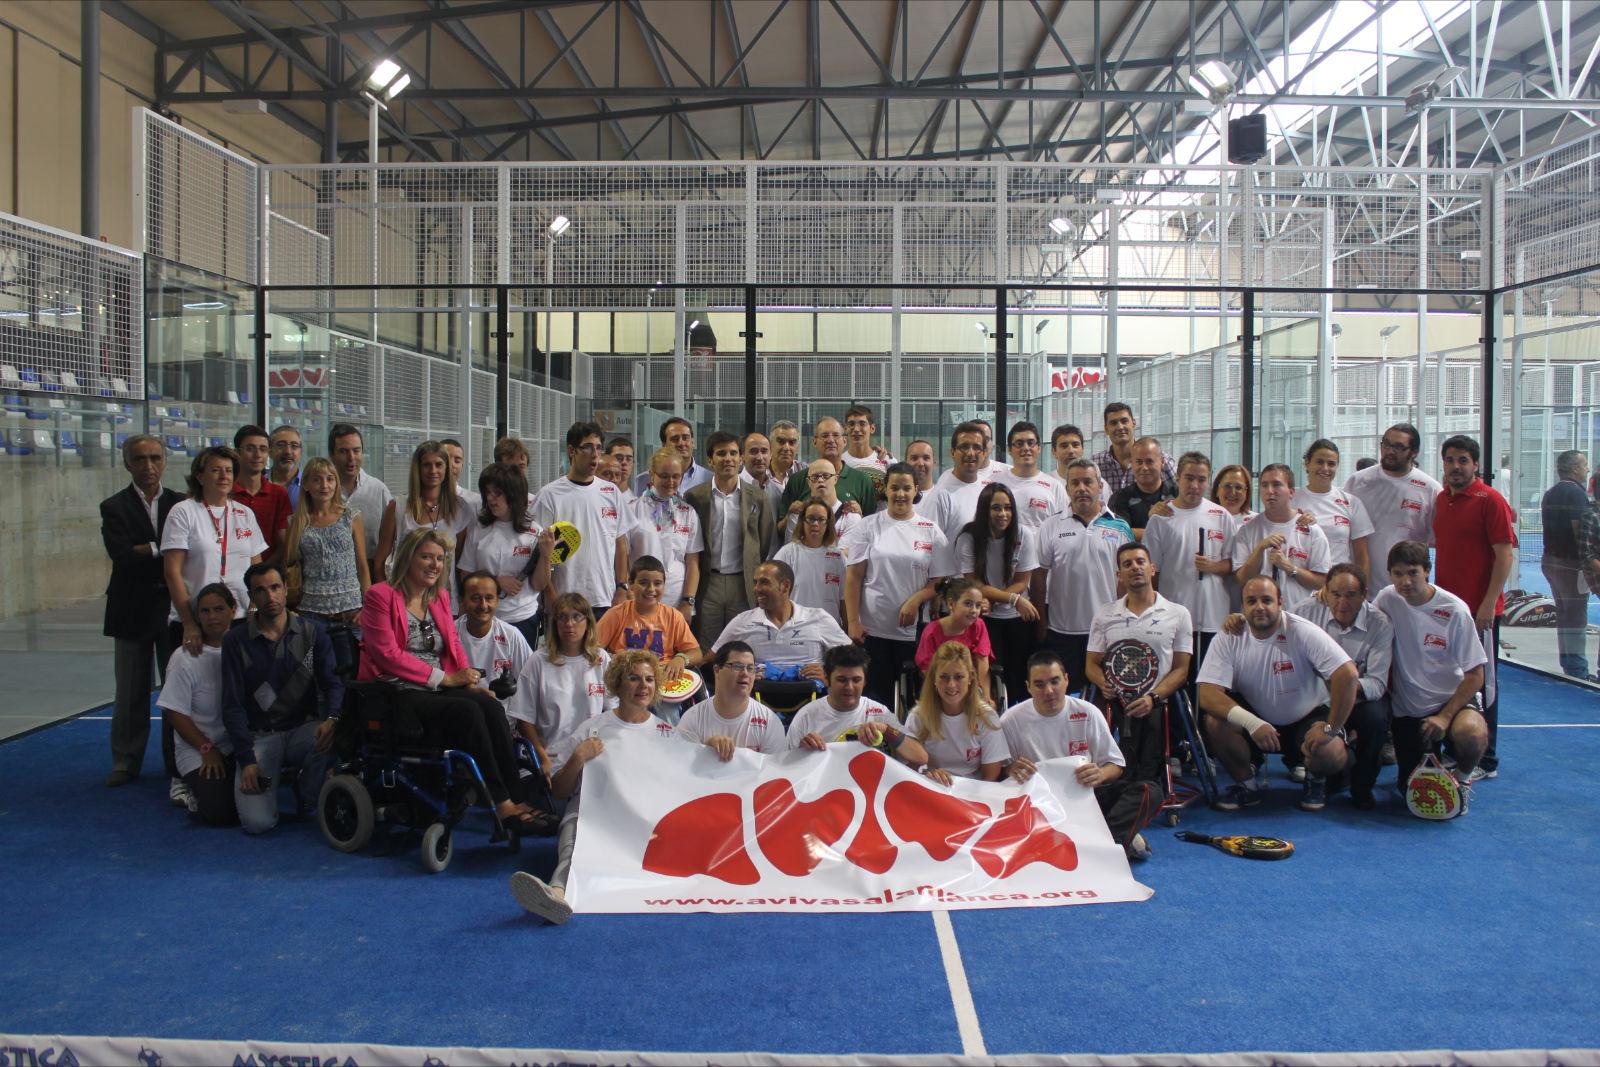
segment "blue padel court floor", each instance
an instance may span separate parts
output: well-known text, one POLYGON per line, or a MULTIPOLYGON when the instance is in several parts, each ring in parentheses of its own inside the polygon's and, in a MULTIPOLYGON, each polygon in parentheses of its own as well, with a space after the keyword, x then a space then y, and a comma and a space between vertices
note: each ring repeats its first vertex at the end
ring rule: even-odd
POLYGON ((1600 850, 1596 843, 1600 698, 1530 673, 1503 671, 1502 777, 1479 785, 1467 816, 1450 824, 1421 823, 1390 803, 1393 769, 1380 780, 1380 811, 1362 815, 1337 796, 1321 815, 1305 815, 1277 765, 1267 804, 1243 815, 1192 811, 1183 825, 1207 832, 1251 832, 1291 838, 1298 852, 1284 863, 1251 862, 1176 840, 1164 825, 1148 831, 1156 856, 1135 873, 1156 892, 1148 903, 950 913, 959 962, 942 947, 931 915, 577 916, 564 928, 542 925, 510 900, 506 879, 520 864, 543 874, 554 864, 553 841, 530 842, 517 857, 465 824, 449 871, 423 874, 413 836, 344 856, 323 843, 313 817, 287 821, 264 839, 199 827, 166 802, 164 781, 150 776, 118 791, 103 788, 109 723, 100 711, 0 745, 0 927, 8 962, 0 1003, 0 1033, 687 1053, 769 1053, 796 1060, 816 1056, 1222 1053, 1264 1049, 1317 1054, 1387 1050, 1592 1049, 1600 1045, 1600 850))

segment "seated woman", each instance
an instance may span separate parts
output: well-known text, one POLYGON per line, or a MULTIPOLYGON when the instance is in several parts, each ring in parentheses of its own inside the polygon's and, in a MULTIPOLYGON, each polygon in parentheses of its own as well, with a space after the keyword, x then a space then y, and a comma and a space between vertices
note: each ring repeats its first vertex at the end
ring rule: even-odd
POLYGON ((531 657, 518 683, 529 699, 518 707, 532 710, 533 721, 520 720, 514 725, 534 747, 547 774, 553 776, 572 754, 581 725, 617 703, 606 691, 605 673, 612 656, 598 644, 596 622, 588 600, 580 593, 568 592, 555 596, 550 604, 551 619, 542 648, 531 657))
POLYGON ((663 661, 663 685, 676 681, 685 668, 698 665, 702 659, 702 653, 685 617, 679 610, 662 602, 666 581, 666 568, 657 558, 647 555, 634 560, 630 568, 630 591, 633 597, 608 609, 599 620, 597 634, 600 645, 614 655, 626 650, 641 650, 650 652, 663 661))
POLYGON ((929 755, 925 775, 947 786, 955 775, 996 782, 1009 755, 1004 733, 979 694, 971 655, 966 646, 953 641, 942 644, 934 655, 923 684, 921 695, 905 726, 908 735, 922 742, 929 755))
POLYGON ((563 896, 575 845, 580 799, 578 795, 584 765, 604 754, 605 742, 626 733, 663 740, 672 739, 675 728, 650 713, 663 674, 659 659, 650 652, 629 649, 612 657, 605 673, 606 691, 618 701, 615 708, 589 719, 579 731, 583 737, 553 780, 552 791, 557 801, 568 800, 560 826, 556 867, 548 883, 525 871, 512 874, 509 885, 514 898, 525 909, 556 925, 567 921, 573 911, 563 896))
POLYGON ((365 596, 361 616, 364 646, 357 680, 384 680, 398 683, 395 708, 416 715, 432 738, 469 754, 478 764, 499 819, 514 832, 536 832, 541 822, 511 794, 521 786, 503 707, 487 690, 475 689, 481 673, 469 666, 451 615, 448 591, 443 580, 448 571, 451 543, 447 534, 425 527, 410 531, 397 548, 389 581, 373 585, 365 596))
POLYGON ((233 748, 221 716, 222 664, 221 649, 223 638, 231 626, 237 605, 230 588, 219 581, 204 586, 196 596, 191 615, 199 622, 203 644, 198 658, 180 647, 173 652, 157 704, 175 734, 174 755, 179 774, 189 790, 187 804, 190 811, 212 826, 233 826, 239 823, 233 792, 234 771, 233 748))

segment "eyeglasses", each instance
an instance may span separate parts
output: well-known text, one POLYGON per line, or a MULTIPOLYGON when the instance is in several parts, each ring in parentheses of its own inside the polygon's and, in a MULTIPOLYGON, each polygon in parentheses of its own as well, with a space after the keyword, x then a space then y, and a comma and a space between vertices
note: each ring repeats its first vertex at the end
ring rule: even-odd
POLYGON ((1019 440, 1012 441, 1009 447, 1019 450, 1035 450, 1040 447, 1040 443, 1036 440, 1019 440))
POLYGON ((835 479, 839 476, 835 473, 820 473, 808 475, 808 482, 824 482, 835 479))
POLYGON ((721 668, 737 674, 755 675, 761 670, 760 666, 756 664, 734 663, 724 663, 721 668))
POLYGON ((980 443, 970 443, 960 444, 954 447, 954 452, 967 452, 978 453, 984 451, 984 446, 980 443))
POLYGON ((1381 440, 1380 445, 1381 449, 1387 451, 1408 452, 1413 450, 1409 442, 1394 442, 1387 440, 1381 440))
POLYGON ((592 454, 600 454, 603 450, 601 445, 597 443, 588 443, 579 446, 575 446, 576 451, 592 454))

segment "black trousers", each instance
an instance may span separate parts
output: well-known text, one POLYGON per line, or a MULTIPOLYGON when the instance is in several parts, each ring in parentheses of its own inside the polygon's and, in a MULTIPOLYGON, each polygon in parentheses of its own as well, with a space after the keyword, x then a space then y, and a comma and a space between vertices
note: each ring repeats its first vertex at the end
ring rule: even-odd
POLYGON ((881 703, 892 710, 895 702, 895 688, 904 665, 914 660, 917 646, 916 641, 905 641, 878 637, 868 634, 864 640, 864 647, 869 657, 864 689, 866 696, 881 703))
MULTIPOLYGON (((114 641, 114 661, 115 693, 110 738, 114 768, 126 768, 136 774, 141 771, 151 727, 151 696, 157 677, 163 682, 171 652, 175 646, 170 629, 164 625, 153 636, 142 640, 118 638, 114 641)), ((177 777, 174 753, 173 733, 163 718, 162 745, 164 764, 168 777, 177 777)))
POLYGON ((1353 759, 1349 772, 1350 789, 1353 796, 1370 796, 1377 778, 1382 768, 1381 754, 1384 742, 1388 735, 1389 702, 1387 696, 1375 700, 1358 700, 1354 705, 1346 727, 1353 759))
POLYGON ((1036 624, 1019 618, 997 619, 990 617, 986 622, 994 655, 990 673, 999 671, 1005 683, 1007 704, 1015 704, 1028 698, 1027 681, 1027 660, 1038 648, 1036 624))
POLYGON ((1055 651, 1062 657, 1067 677, 1068 693, 1077 694, 1082 692, 1087 683, 1085 674, 1088 634, 1068 634, 1051 629, 1046 631, 1043 647, 1055 651))
POLYGON ((1108 784, 1095 788, 1095 795, 1112 836, 1117 844, 1125 847, 1132 837, 1146 826, 1160 809, 1164 799, 1164 787, 1156 781, 1134 780, 1124 777, 1108 784))
POLYGON ((219 827, 231 827, 240 824, 234 797, 234 783, 236 763, 232 756, 224 756, 225 772, 221 778, 209 779, 202 776, 199 768, 182 776, 197 803, 196 815, 209 825, 219 827))
POLYGON ((415 715, 422 723, 428 738, 444 747, 461 749, 476 761, 494 804, 517 799, 510 791, 514 788, 520 792, 520 782, 509 728, 503 708, 488 691, 465 689, 443 690, 405 690, 396 693, 396 708, 415 715))

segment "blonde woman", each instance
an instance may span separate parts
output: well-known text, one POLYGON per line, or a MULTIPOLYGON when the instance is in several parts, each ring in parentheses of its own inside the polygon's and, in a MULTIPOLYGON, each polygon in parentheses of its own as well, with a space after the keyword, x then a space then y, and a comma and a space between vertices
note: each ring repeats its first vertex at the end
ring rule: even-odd
POLYGON ((919 699, 905 726, 908 735, 921 741, 928 753, 928 765, 923 773, 944 785, 951 784, 954 775, 996 782, 1009 755, 1006 739, 989 706, 981 698, 972 656, 965 646, 953 641, 939 646, 926 674, 919 699))
POLYGON ((344 503, 335 466, 326 457, 309 460, 301 472, 299 498, 284 539, 284 560, 289 569, 292 606, 301 613, 325 620, 353 621, 359 614, 364 596, 371 583, 368 562, 364 553, 365 531, 362 516, 344 503))
POLYGON ((447 534, 454 552, 458 550, 462 535, 474 518, 471 508, 462 501, 450 479, 450 457, 442 442, 428 440, 419 445, 414 452, 410 465, 408 495, 404 509, 399 514, 396 534, 397 542, 416 529, 424 528, 447 534))
POLYGON ((608 695, 604 677, 612 656, 599 645, 593 608, 582 594, 568 591, 553 598, 543 647, 530 658, 520 681, 520 688, 531 696, 524 708, 532 712, 533 720, 516 722, 519 732, 533 744, 548 775, 552 775, 569 759, 578 740, 579 726, 616 704, 615 698, 608 695))
POLYGON ((565 923, 573 914, 564 894, 576 840, 582 772, 587 763, 602 756, 607 742, 625 734, 662 741, 673 740, 674 728, 651 713, 663 675, 661 662, 652 652, 628 649, 613 656, 605 672, 606 691, 618 701, 614 708, 588 719, 578 731, 581 739, 554 778, 551 791, 557 800, 567 802, 560 826, 557 863, 548 883, 527 872, 514 872, 509 883, 512 895, 523 908, 554 924, 565 923))

